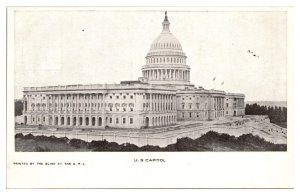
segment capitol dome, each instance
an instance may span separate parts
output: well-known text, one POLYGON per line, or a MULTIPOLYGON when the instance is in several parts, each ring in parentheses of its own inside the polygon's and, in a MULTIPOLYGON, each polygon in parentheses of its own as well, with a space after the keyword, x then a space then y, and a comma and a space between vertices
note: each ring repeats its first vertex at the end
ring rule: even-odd
POLYGON ((169 32, 165 32, 163 31, 153 42, 151 45, 150 51, 157 50, 171 49, 172 50, 178 50, 182 51, 182 48, 180 43, 176 37, 171 33, 169 32))
POLYGON ((156 84, 160 84, 185 85, 189 84, 190 80, 190 67, 186 63, 186 56, 182 49, 181 45, 177 38, 170 32, 170 23, 168 19, 167 12, 165 12, 165 17, 162 23, 162 31, 156 39, 152 43, 149 51, 146 56, 146 65, 142 67, 143 77, 147 79, 149 83, 156 84))

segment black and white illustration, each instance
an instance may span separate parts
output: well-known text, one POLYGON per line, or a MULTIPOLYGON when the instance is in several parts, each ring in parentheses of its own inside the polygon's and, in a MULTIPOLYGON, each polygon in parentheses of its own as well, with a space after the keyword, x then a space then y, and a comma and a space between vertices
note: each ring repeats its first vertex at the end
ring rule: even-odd
POLYGON ((203 11, 180 9, 119 9, 115 8, 99 10, 86 9, 76 10, 65 8, 39 9, 19 8, 14 11, 14 29, 11 35, 14 39, 14 58, 15 151, 19 152, 112 151, 251 151, 287 151, 287 13, 282 11, 203 11))

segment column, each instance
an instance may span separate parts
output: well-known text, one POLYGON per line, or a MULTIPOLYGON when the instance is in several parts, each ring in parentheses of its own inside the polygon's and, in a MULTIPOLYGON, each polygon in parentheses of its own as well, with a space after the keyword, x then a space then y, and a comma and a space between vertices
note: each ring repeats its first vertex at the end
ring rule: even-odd
POLYGON ((92 126, 92 116, 89 116, 89 126, 92 126))
POLYGON ((151 76, 152 80, 155 80, 154 74, 155 72, 155 70, 151 70, 151 76))
POLYGON ((67 115, 68 109, 66 105, 67 101, 67 96, 68 98, 67 94, 65 95, 64 96, 64 113, 65 111, 64 118, 64 126, 67 126, 67 115))
MULTIPOLYGON (((57 110, 58 108, 58 112, 60 115, 60 108, 61 110, 60 106, 61 108, 60 102, 61 104, 61 96, 59 95, 57 95, 58 99, 58 105, 57 110)), ((60 124, 60 123, 59 122, 59 124, 60 124)))
POLYGON ((58 126, 62 125, 61 124, 61 118, 60 114, 57 115, 58 119, 58 126))
POLYGON ((69 126, 73 126, 73 117, 75 116, 71 115, 70 116, 70 122, 69 126))
POLYGON ((174 81, 175 75, 175 70, 173 68, 172 73, 172 78, 174 81))
POLYGON ((79 126, 79 117, 77 113, 76 118, 76 126, 79 126))
POLYGON ((182 70, 179 70, 179 80, 182 80, 182 70))

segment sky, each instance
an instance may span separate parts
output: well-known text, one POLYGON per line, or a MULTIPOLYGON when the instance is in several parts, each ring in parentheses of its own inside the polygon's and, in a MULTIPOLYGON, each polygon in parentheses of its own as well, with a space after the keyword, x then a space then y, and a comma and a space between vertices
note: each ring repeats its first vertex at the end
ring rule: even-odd
MULTIPOLYGON (((135 9, 106 10, 72 10, 65 8, 47 10, 35 8, 15 11, 14 18, 14 66, 15 98, 21 98, 23 87, 47 86, 77 84, 118 83, 123 80, 135 80, 142 75, 141 69, 145 62, 145 57, 153 40, 161 33, 165 9, 156 8, 152 10, 135 9)), ((168 13, 171 31, 179 41, 187 57, 187 63, 191 68, 191 83, 209 89, 215 88, 229 92, 244 93, 247 101, 286 101, 287 81, 287 17, 286 12, 274 11, 210 11, 181 10, 172 8, 168 13)))

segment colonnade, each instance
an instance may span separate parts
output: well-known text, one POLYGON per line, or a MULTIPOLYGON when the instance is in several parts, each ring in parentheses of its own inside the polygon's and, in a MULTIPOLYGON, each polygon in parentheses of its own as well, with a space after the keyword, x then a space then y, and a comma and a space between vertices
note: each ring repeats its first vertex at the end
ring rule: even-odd
POLYGON ((190 72, 189 70, 173 69, 154 69, 152 70, 144 70, 143 73, 143 77, 148 78, 148 80, 177 80, 190 81, 190 72))

